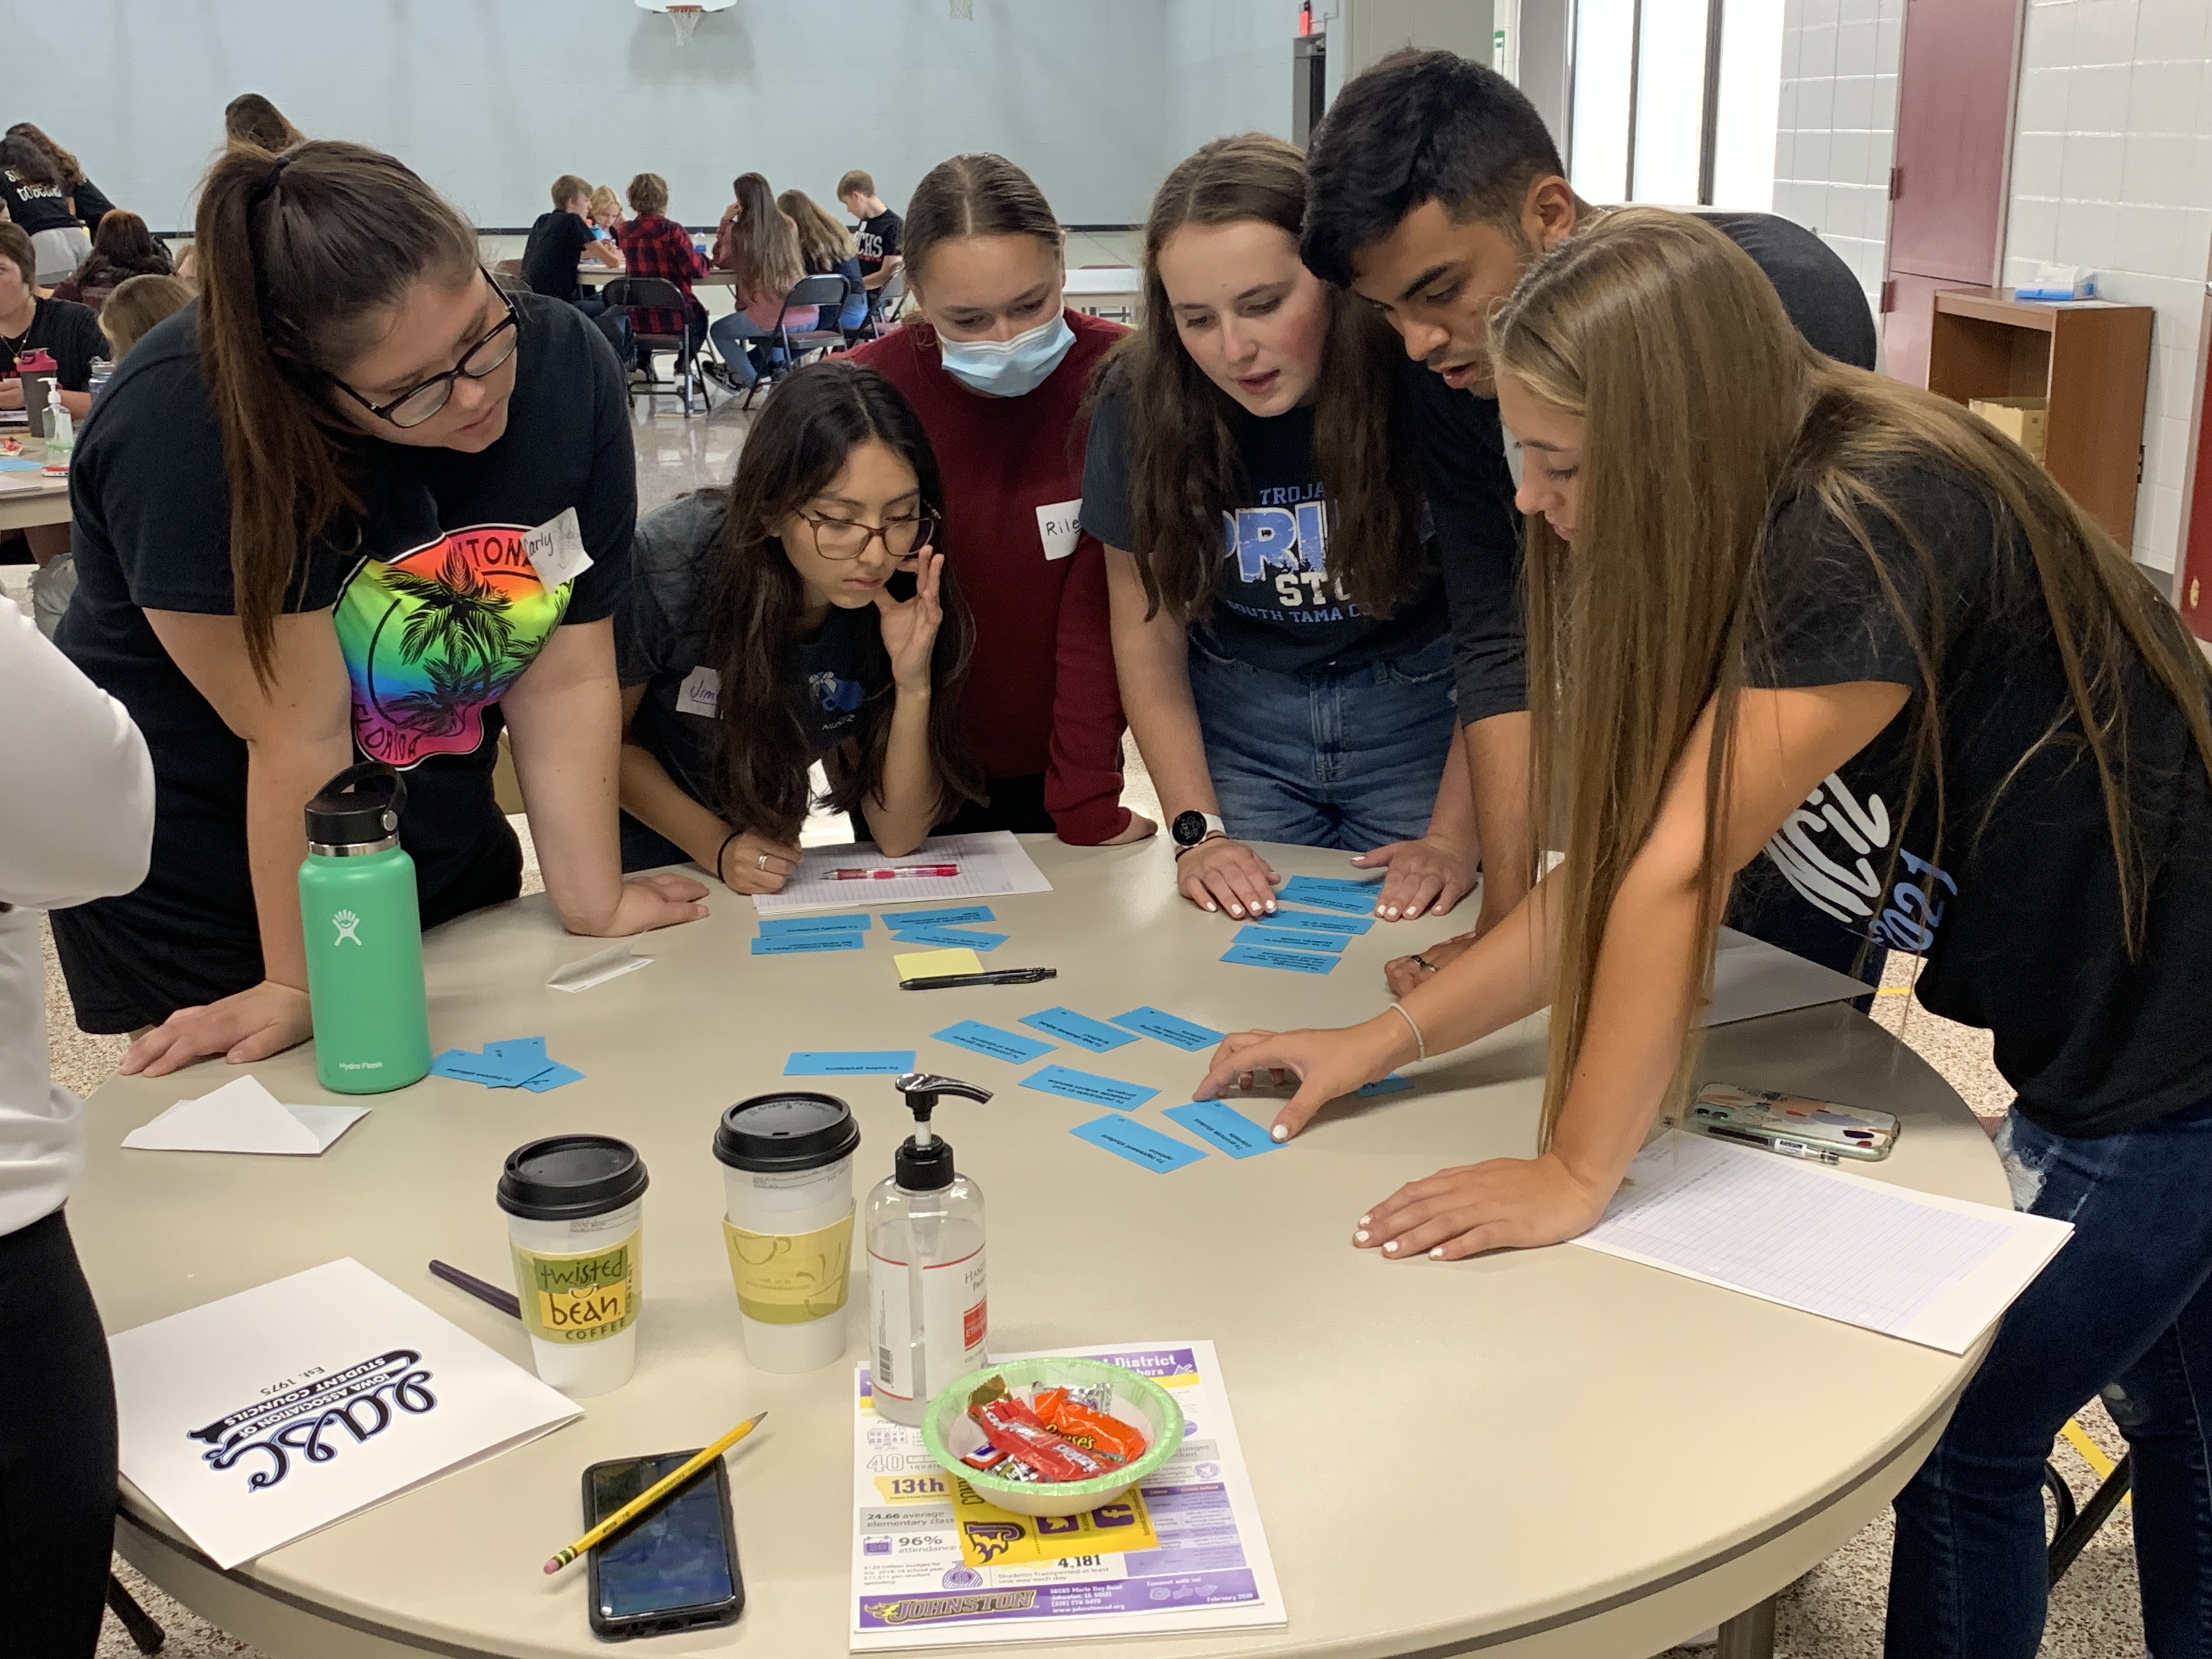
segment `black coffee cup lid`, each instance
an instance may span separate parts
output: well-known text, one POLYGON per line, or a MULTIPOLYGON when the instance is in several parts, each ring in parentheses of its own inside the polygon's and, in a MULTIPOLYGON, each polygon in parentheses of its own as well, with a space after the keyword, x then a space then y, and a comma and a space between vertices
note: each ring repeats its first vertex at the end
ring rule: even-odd
POLYGON ((506 1213, 526 1219, 552 1221, 581 1219, 617 1210, 636 1200, 647 1188, 647 1172, 636 1150, 619 1139, 595 1134, 570 1134, 544 1139, 524 1146, 507 1157, 496 1189, 499 1206, 506 1213))
POLYGON ((730 1107, 722 1115, 714 1139, 714 1157, 727 1167, 757 1173, 799 1173, 829 1165, 850 1154, 860 1144, 860 1130, 848 1105, 839 1098, 821 1093, 793 1091, 752 1097, 730 1107))

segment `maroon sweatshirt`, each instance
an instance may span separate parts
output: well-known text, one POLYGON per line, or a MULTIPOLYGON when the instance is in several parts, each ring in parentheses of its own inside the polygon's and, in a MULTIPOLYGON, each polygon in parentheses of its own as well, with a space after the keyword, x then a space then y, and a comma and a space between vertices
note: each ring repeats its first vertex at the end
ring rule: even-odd
POLYGON ((1043 385, 1024 397, 1003 398, 976 393, 942 369, 932 329, 904 325, 850 354, 891 379, 915 405, 931 440, 945 482, 945 543, 975 623, 975 649, 962 706, 963 732, 976 762, 994 778, 1045 775, 1044 801, 1062 841, 1084 846, 1104 842, 1127 826, 1130 815, 1120 803, 1123 720, 1113 658, 1103 547, 1074 526, 1083 492, 1085 389, 1096 362, 1125 331, 1121 325, 1069 310, 1077 343, 1043 385))

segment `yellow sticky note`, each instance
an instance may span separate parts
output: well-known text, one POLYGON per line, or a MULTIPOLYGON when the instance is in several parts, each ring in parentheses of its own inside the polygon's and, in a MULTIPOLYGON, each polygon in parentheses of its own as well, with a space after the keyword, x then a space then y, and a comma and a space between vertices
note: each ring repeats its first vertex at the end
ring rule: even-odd
POLYGON ((1158 1548, 1158 1540, 1142 1494, 1133 1489, 1117 1500, 1090 1512, 1066 1517, 1033 1517, 1017 1515, 988 1504, 965 1480, 956 1480, 955 1516, 963 1560, 968 1566, 1044 1565, 1072 1556, 1085 1556, 1158 1548))
POLYGON ((896 955, 894 958, 900 979, 926 978, 983 972, 985 968, 975 949, 963 947, 896 955))

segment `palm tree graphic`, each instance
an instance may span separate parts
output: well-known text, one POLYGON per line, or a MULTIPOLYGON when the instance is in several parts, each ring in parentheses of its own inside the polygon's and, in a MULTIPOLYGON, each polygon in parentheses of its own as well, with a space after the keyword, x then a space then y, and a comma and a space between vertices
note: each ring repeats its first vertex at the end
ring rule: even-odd
POLYGON ((403 661, 415 662, 434 652, 438 656, 489 664, 505 656, 514 642, 510 600, 472 567, 459 549, 448 548, 435 574, 419 574, 397 567, 388 569, 382 584, 395 601, 413 601, 404 623, 400 644, 403 661))
POLYGON ((431 683, 427 690, 404 695, 382 705, 382 713, 398 726, 428 738, 452 737, 461 732, 471 711, 493 697, 490 668, 505 664, 503 656, 492 665, 432 658, 424 665, 431 683))

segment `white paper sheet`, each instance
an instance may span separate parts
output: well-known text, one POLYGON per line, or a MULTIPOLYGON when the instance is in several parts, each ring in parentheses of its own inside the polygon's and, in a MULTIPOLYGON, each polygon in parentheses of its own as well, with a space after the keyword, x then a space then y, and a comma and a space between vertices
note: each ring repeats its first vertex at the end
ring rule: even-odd
POLYGON ((628 941, 623 941, 558 968, 545 982, 550 988, 570 993, 580 992, 651 963, 653 958, 636 952, 628 941))
POLYGON ((1956 1354, 1972 1346, 2071 1235, 2070 1224, 1905 1189, 1869 1177, 1671 1131, 1641 1152, 1601 1221, 1575 1243, 1956 1354))
MULTIPOLYGON (((1048 1565, 964 1565, 948 1481, 926 1449, 921 1431, 878 1419, 866 1392, 867 1365, 854 1369, 853 1590, 849 1644, 854 1651, 1057 1641, 1077 1638, 1284 1627, 1287 1618, 1212 1343, 1199 1340, 1042 1351, 1114 1363, 1160 1383, 1180 1405, 1191 1428, 1181 1449, 1141 1487, 1159 1542, 1156 1549, 1067 1557, 1048 1565)), ((1000 1353, 999 1361, 1035 1356, 1000 1353)))
POLYGON ((1701 1024, 1708 1027, 1806 1006, 1855 999, 1869 994, 1873 988, 1850 975, 1839 973, 1739 932, 1723 927, 1719 931, 1715 959, 1712 1000, 1705 1012, 1701 1024))
POLYGON ((228 1569, 450 1472, 537 1437, 581 1414, 571 1401, 351 1259, 342 1259, 112 1337, 123 1472, 222 1568, 228 1569))
POLYGON ((805 848, 797 870, 781 891, 753 897, 758 915, 771 915, 808 910, 935 901, 951 902, 997 896, 1051 890, 1051 884, 1011 831, 933 837, 915 852, 894 860, 852 844, 805 848), (839 879, 837 870, 873 871, 946 864, 957 866, 957 874, 839 879))
POLYGON ((121 1144, 130 1149, 317 1156, 369 1112, 370 1108, 318 1104, 291 1104, 277 1102, 255 1078, 246 1074, 198 1098, 179 1101, 155 1118, 127 1134, 121 1144))

